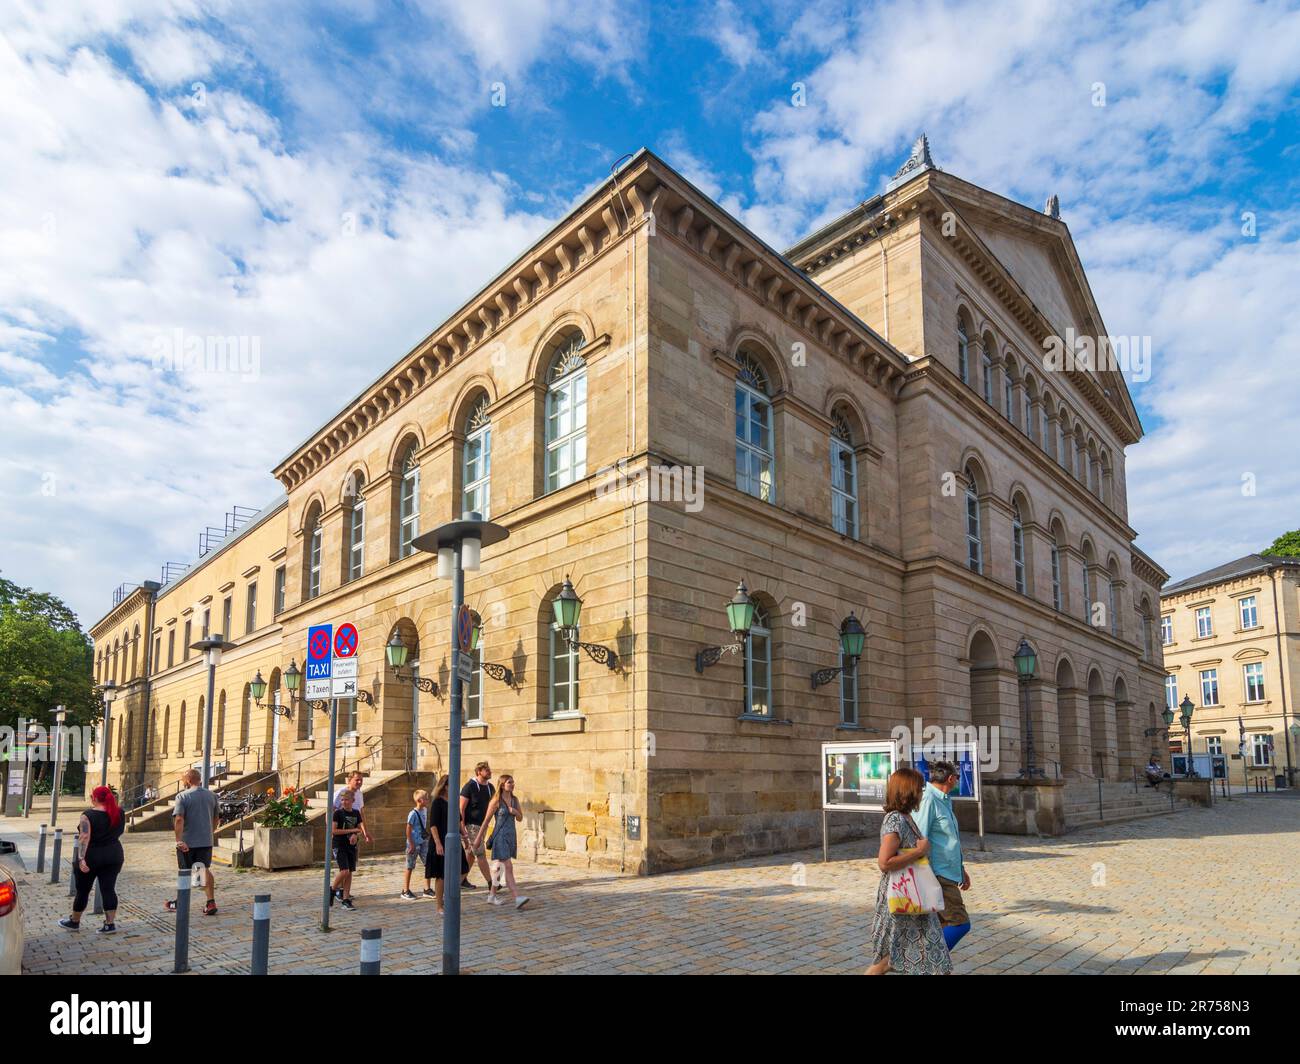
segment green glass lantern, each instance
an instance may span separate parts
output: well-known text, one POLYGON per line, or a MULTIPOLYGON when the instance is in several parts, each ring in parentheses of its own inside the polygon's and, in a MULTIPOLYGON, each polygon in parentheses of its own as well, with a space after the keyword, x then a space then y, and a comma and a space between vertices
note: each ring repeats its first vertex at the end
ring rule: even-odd
POLYGON ((850 615, 842 623, 840 627, 840 642, 843 655, 855 662, 861 657, 864 648, 866 631, 851 610, 850 615))
POLYGON ((299 689, 302 674, 296 664, 296 660, 291 659, 291 663, 288 669, 284 674, 286 685, 291 695, 295 694, 299 689))
POLYGON ((1031 679, 1035 675, 1037 662, 1036 654, 1026 640, 1022 639, 1018 648, 1014 655, 1014 659, 1018 676, 1022 679, 1031 679))
POLYGON ((726 606, 726 610, 730 629, 739 641, 743 641, 752 626, 756 608, 755 604, 750 597, 743 578, 738 584, 736 593, 726 606))
POLYGON ((254 679, 250 684, 250 692, 255 703, 261 703, 267 688, 267 684, 258 669, 254 679))
POLYGON ((1167 728, 1171 727, 1175 717, 1174 710, 1166 704, 1166 707, 1162 714, 1162 718, 1167 728))
POLYGON ((1184 727, 1189 727, 1191 722, 1194 710, 1194 705, 1187 694, 1180 704, 1181 716, 1184 727))
POLYGON ((578 625, 582 604, 582 600, 578 597, 567 575, 561 590, 552 603, 556 625, 563 629, 575 629, 578 625))
POLYGON ((387 661, 390 667, 396 670, 401 669, 406 663, 409 651, 401 637, 400 633, 395 629, 385 648, 387 661))

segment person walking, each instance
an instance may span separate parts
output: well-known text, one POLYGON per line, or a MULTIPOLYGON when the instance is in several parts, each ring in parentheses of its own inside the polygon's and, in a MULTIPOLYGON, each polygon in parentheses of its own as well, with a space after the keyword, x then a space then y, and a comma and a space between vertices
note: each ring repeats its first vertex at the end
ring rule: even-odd
POLYGON ((99 883, 104 912, 104 923, 99 929, 100 934, 111 934, 117 932, 115 920, 118 902, 115 884, 124 862, 124 853, 120 841, 125 825, 124 816, 111 789, 105 786, 98 786, 91 792, 91 808, 81 815, 78 825, 78 834, 80 858, 74 870, 75 897, 70 915, 60 920, 59 925, 69 930, 77 931, 95 881, 99 883))
POLYGON ((460 858, 459 874, 464 877, 470 867, 466 851, 459 837, 448 836, 446 831, 449 808, 449 776, 443 775, 435 787, 429 812, 430 835, 425 864, 425 879, 436 881, 436 899, 438 916, 444 913, 444 890, 446 854, 449 843, 460 858))
MULTIPOLYGON (((480 846, 488 824, 493 824, 491 847, 493 862, 500 864, 508 888, 513 899, 516 910, 524 909, 530 898, 518 894, 513 869, 513 860, 517 855, 517 841, 516 822, 523 818, 521 805, 514 792, 515 785, 513 776, 503 775, 500 780, 500 790, 488 804, 484 823, 480 827, 475 842, 475 848, 480 846)), ((499 897, 499 890, 495 879, 489 878, 489 902, 495 905, 503 904, 499 897)))
POLYGON ((332 836, 333 854, 337 870, 331 889, 330 905, 337 897, 345 910, 352 911, 356 908, 351 895, 351 882, 358 863, 358 836, 362 828, 361 813, 353 807, 355 795, 349 787, 339 793, 340 807, 332 815, 332 836))
MULTIPOLYGON (((461 789, 459 802, 463 841, 471 856, 475 860, 489 887, 493 885, 493 878, 486 857, 486 851, 483 845, 474 841, 482 836, 481 828, 486 823, 487 809, 496 791, 490 782, 492 773, 488 762, 482 761, 475 766, 474 775, 461 789)), ((466 875, 462 880, 462 888, 476 889, 466 875)))
POLYGON ((882 874, 877 892, 872 937, 872 961, 865 974, 881 975, 892 969, 903 974, 951 974, 952 965, 937 913, 928 913, 922 916, 890 913, 888 884, 889 875, 928 855, 931 846, 916 828, 910 815, 920 805, 925 779, 913 768, 900 768, 890 776, 887 785, 877 862, 882 874))
MULTIPOLYGON (((173 822, 175 834, 178 868, 182 870, 191 870, 196 865, 204 868, 206 901, 203 911, 204 915, 216 915, 215 884, 212 868, 212 854, 215 832, 219 824, 218 800, 215 792, 206 787, 200 787, 201 775, 196 769, 188 769, 182 774, 181 781, 185 788, 178 793, 173 809, 173 822)), ((166 911, 176 912, 175 899, 165 902, 166 911)))
MULTIPOLYGON (((368 843, 374 842, 365 823, 364 810, 364 796, 362 790, 362 785, 364 778, 361 772, 355 770, 347 776, 347 788, 353 792, 353 809, 360 817, 360 836, 368 843)), ((334 810, 338 811, 342 806, 342 789, 335 794, 334 805, 334 810)))
POLYGON ((970 877, 965 869, 958 825, 950 794, 961 783, 958 769, 952 762, 937 760, 929 764, 929 781, 925 786, 920 806, 914 819, 915 828, 930 842, 930 865, 943 890, 944 908, 939 915, 944 939, 949 951, 970 931, 970 920, 962 895, 970 886, 970 877))
MULTIPOLYGON (((411 890, 411 878, 417 863, 421 866, 427 865, 428 833, 428 810, 429 798, 427 790, 419 789, 413 793, 414 807, 408 815, 406 823, 406 866, 404 884, 400 897, 404 900, 419 900, 411 890)), ((429 878, 426 874, 423 896, 429 898, 434 896, 429 878)))

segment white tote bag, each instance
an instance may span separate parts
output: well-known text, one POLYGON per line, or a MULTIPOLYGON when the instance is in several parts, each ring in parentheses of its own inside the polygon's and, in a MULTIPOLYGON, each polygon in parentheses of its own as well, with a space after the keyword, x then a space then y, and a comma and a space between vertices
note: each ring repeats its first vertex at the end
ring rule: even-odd
MULTIPOLYGON (((923 857, 894 872, 887 873, 888 906, 890 914, 901 915, 923 916, 940 911, 944 908, 943 891, 927 859, 923 857)), ((909 816, 907 820, 916 835, 920 836, 909 816)), ((900 848, 900 853, 908 853, 910 848, 900 848)))

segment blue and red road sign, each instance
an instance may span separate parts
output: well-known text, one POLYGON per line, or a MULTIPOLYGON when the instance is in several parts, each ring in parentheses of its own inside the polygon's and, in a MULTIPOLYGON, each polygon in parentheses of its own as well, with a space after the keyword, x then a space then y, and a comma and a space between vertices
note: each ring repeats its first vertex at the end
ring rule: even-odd
POLYGON ((340 658, 350 658, 356 654, 359 642, 358 632, 354 624, 349 622, 340 625, 334 635, 333 645, 334 649, 334 656, 340 658))
POLYGON ((309 680, 330 678, 332 669, 332 643, 333 626, 329 624, 310 626, 308 632, 305 678, 309 680))

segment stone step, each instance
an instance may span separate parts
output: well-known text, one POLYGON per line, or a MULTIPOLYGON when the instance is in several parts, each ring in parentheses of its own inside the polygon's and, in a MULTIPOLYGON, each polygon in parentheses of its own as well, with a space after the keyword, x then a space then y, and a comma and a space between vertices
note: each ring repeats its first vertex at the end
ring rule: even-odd
POLYGON ((1094 816, 1090 819, 1082 819, 1066 818, 1066 828, 1067 832, 1100 826, 1108 826, 1120 823, 1163 816, 1171 815, 1171 811, 1167 808, 1162 811, 1148 811, 1123 815, 1112 816, 1108 815, 1104 820, 1099 820, 1094 816))

